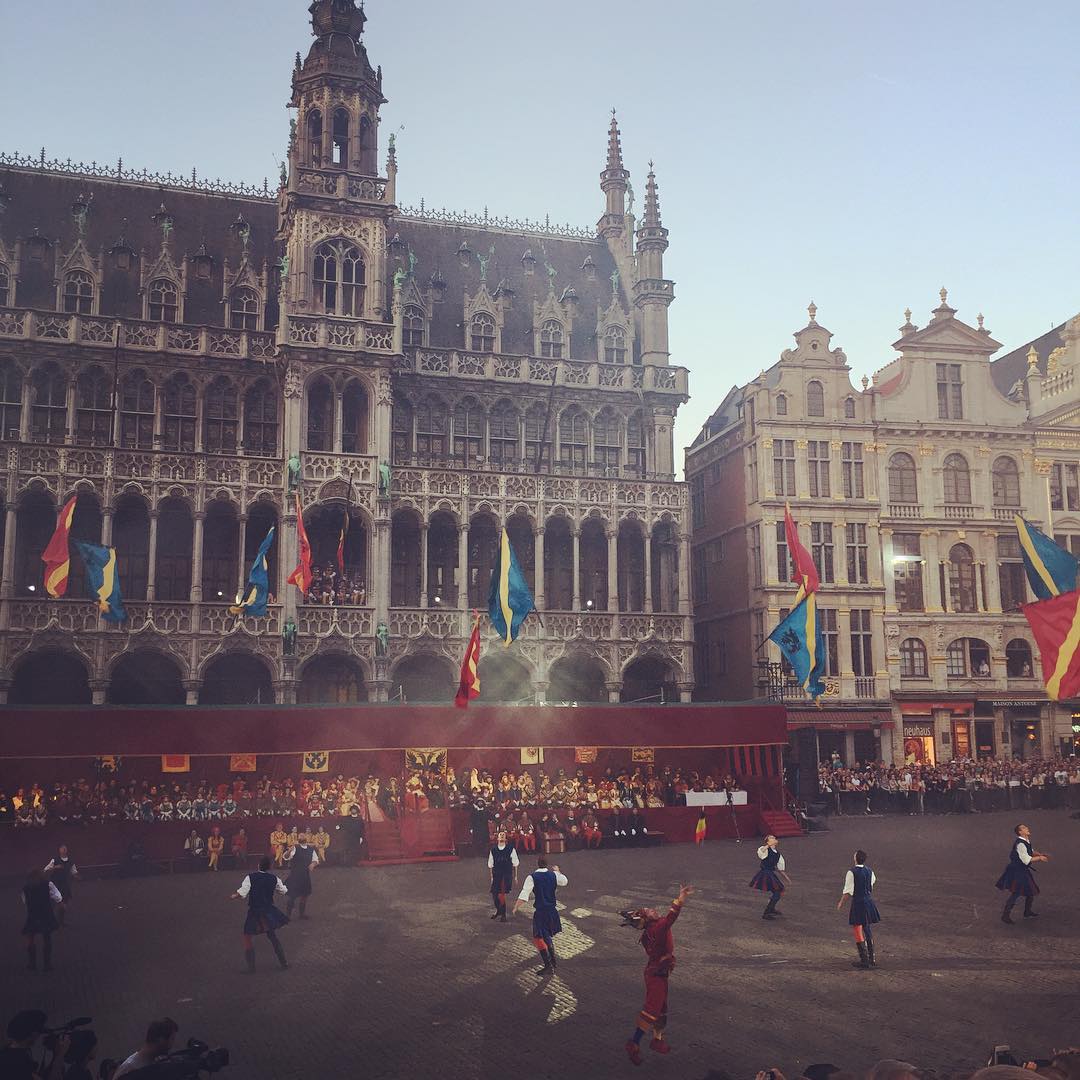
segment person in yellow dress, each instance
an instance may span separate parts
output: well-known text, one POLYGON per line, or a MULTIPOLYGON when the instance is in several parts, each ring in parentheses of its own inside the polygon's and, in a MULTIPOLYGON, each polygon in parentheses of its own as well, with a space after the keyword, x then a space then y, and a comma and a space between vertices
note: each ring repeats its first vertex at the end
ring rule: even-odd
POLYGON ((283 865, 283 861, 284 855, 289 838, 283 827, 283 823, 279 821, 270 835, 270 840, 271 850, 275 865, 279 867, 283 865))
POLYGON ((320 863, 326 864, 326 854, 331 842, 330 836, 321 823, 318 830, 312 836, 312 844, 315 849, 320 863))
POLYGON ((224 849, 225 843, 225 839, 221 834, 220 826, 216 825, 212 827, 211 833, 207 839, 208 869, 215 871, 219 870, 219 859, 224 849))

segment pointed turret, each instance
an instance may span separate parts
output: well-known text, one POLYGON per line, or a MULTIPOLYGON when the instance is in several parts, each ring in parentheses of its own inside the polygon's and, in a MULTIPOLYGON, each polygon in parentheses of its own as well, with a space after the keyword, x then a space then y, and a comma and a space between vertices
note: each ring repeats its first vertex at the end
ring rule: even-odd
POLYGON ((664 278, 663 256, 669 245, 667 229, 662 226, 656 178, 652 161, 650 161, 643 218, 636 234, 637 268, 638 277, 634 289, 634 302, 642 315, 642 363, 665 364, 669 363, 667 309, 674 297, 674 282, 664 278))
POLYGON ((626 212, 626 198, 630 173, 624 168, 620 136, 615 110, 613 108, 608 135, 607 160, 606 167, 602 173, 600 186, 606 197, 606 210, 598 225, 598 230, 601 236, 615 238, 622 234, 626 212))

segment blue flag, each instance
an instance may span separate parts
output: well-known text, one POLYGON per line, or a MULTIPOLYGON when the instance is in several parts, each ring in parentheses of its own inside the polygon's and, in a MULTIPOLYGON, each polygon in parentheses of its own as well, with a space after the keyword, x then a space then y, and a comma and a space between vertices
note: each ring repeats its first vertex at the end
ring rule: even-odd
POLYGON ((816 608, 816 593, 810 593, 799 603, 773 631, 768 638, 778 646, 792 667, 799 682, 816 701, 824 692, 825 657, 824 640, 821 625, 816 608))
POLYGON ((107 621, 119 623, 125 621, 127 617, 122 601, 115 549, 79 541, 74 541, 86 568, 87 584, 91 594, 96 600, 102 616, 107 621))
POLYGON ((1019 515, 1015 515, 1014 520, 1018 533, 1027 577, 1032 590, 1039 599, 1046 599, 1076 590, 1080 562, 1072 553, 1061 547, 1019 515))
POLYGON ((522 622, 534 608, 533 597, 510 544, 507 532, 504 528, 501 533, 500 544, 492 574, 489 593, 489 618, 507 647, 518 636, 522 622))
POLYGON ((238 596, 236 605, 229 608, 231 614, 259 617, 267 615, 268 589, 269 580, 267 555, 273 540, 275 530, 272 526, 258 550, 249 575, 246 591, 238 596))

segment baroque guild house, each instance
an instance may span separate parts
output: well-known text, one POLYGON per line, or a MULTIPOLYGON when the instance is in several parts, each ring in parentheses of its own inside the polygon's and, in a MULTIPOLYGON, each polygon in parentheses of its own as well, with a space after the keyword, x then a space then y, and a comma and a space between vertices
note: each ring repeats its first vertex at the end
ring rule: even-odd
POLYGON ((261 189, 0 155, 0 430, 5 520, 0 598, 0 691, 10 703, 184 703, 450 701, 474 609, 485 609, 498 532, 506 527, 543 619, 530 617, 515 648, 503 651, 490 637, 480 667, 484 699, 496 701, 688 700, 693 681, 686 487, 674 480, 673 419, 687 395, 687 371, 669 362, 667 320, 674 287, 662 268, 668 240, 652 169, 638 221, 613 114, 601 184, 606 206, 596 229, 564 228, 397 206, 397 148, 377 139, 383 80, 361 41, 366 16, 353 0, 316 0, 311 7, 314 42, 292 74, 293 131, 279 189, 261 189), (115 547, 128 620, 117 628, 100 620, 75 555, 66 599, 45 598, 40 557, 63 502, 77 495, 72 537, 115 547), (265 618, 240 620, 227 611, 272 526, 270 609, 265 618), (296 497, 313 551, 315 582, 306 600, 284 580, 297 562, 296 497))

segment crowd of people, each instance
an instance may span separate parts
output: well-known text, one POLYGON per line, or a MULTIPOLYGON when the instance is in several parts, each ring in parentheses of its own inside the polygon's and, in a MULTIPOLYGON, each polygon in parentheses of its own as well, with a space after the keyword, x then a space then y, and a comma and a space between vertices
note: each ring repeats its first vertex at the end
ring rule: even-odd
POLYGON ((312 582, 306 596, 307 603, 341 606, 345 605, 362 606, 368 602, 362 571, 346 566, 343 575, 333 563, 327 563, 324 567, 312 566, 312 582))
POLYGON ((1080 758, 1059 756, 1045 759, 957 759, 941 764, 910 763, 889 766, 879 762, 855 762, 847 767, 836 754, 818 768, 818 785, 828 813, 929 813, 978 812, 993 810, 1080 807, 1080 758))

